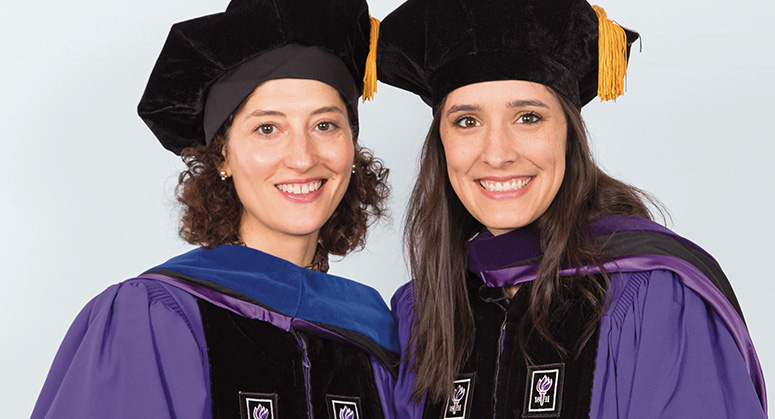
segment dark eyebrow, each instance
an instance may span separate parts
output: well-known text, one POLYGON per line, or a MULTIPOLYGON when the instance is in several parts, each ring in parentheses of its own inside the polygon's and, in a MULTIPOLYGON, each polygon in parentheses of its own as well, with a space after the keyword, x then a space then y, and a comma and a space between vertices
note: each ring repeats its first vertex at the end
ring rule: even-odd
POLYGON ((466 112, 477 111, 481 111, 481 107, 477 105, 455 105, 451 107, 450 108, 446 114, 449 115, 453 113, 458 112, 464 111, 466 112))
POLYGON ((277 111, 267 110, 257 110, 248 114, 248 117, 257 117, 270 115, 268 116, 278 116, 285 117, 285 114, 281 112, 277 111))
MULTIPOLYGON (((247 115, 250 117, 273 116, 286 117, 286 116, 283 112, 271 110, 256 110, 247 115)), ((316 115, 331 112, 339 113, 340 114, 344 114, 344 112, 341 108, 334 106, 326 106, 318 109, 312 112, 312 115, 316 115)))
POLYGON ((531 106, 536 107, 540 107, 544 108, 549 109, 549 106, 542 102, 538 100, 516 100, 509 103, 508 107, 512 109, 531 106))
POLYGON ((323 107, 316 110, 312 112, 312 115, 316 115, 321 114, 332 112, 338 113, 344 115, 345 113, 342 109, 336 106, 326 106, 328 107, 323 107))
MULTIPOLYGON (((531 106, 536 107, 540 107, 544 108, 549 109, 549 106, 542 102, 538 100, 516 100, 508 103, 508 108, 512 109, 531 106)), ((477 105, 454 105, 447 111, 447 115, 462 111, 466 112, 477 111, 481 111, 481 107, 477 105)))

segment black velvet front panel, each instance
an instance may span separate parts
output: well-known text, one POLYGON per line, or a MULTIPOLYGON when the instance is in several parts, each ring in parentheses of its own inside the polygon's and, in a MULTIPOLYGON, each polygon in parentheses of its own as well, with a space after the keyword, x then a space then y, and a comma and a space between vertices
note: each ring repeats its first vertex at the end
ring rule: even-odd
POLYGON ((203 300, 198 300, 207 342, 211 381, 211 390, 214 418, 240 418, 239 392, 270 394, 277 394, 277 416, 282 419, 308 418, 307 385, 309 381, 309 398, 315 418, 328 419, 331 408, 329 398, 358 401, 359 408, 358 417, 380 419, 384 417, 371 365, 370 354, 358 348, 347 346, 304 332, 295 331, 287 332, 264 321, 245 318, 203 300), (308 366, 308 376, 305 376, 305 361, 308 366))
MULTIPOLYGON (((560 363, 565 364, 562 406, 559 419, 588 418, 597 347, 597 333, 591 339, 578 358, 563 356, 543 339, 533 338, 526 345, 532 361, 527 362, 519 345, 519 323, 525 315, 528 306, 531 283, 524 284, 512 300, 506 298, 503 289, 484 287, 479 279, 473 276, 469 280, 469 297, 474 315, 476 331, 476 339, 472 354, 461 370, 462 374, 475 374, 476 379, 472 402, 467 419, 484 418, 503 419, 522 418, 525 399, 528 365, 543 365, 560 363), (501 341, 502 327, 505 332, 501 341)), ((578 297, 566 310, 557 311, 558 315, 553 320, 551 328, 559 333, 565 347, 571 348, 583 325, 583 321, 590 313, 578 297)), ((446 404, 426 404, 423 418, 432 419, 444 418, 446 404)))
MULTIPOLYGON (((578 358, 562 355, 544 339, 535 337, 528 342, 528 352, 532 358, 529 365, 543 365, 561 363, 565 365, 562 407, 560 418, 567 419, 574 418, 588 418, 591 399, 591 393, 597 349, 597 331, 578 358)), ((506 329, 513 332, 505 334, 503 354, 501 360, 501 373, 503 380, 496 390, 495 418, 517 418, 522 416, 525 397, 527 378, 526 361, 520 349, 517 334, 518 323, 525 314, 529 301, 530 283, 523 286, 511 303, 506 329)), ((565 348, 572 349, 583 328, 584 322, 590 314, 578 297, 566 311, 560 312, 555 308, 558 313, 550 326, 565 348)))
POLYGON ((379 419, 384 417, 371 366, 370 356, 364 351, 351 347, 347 347, 331 341, 305 335, 308 344, 307 349, 308 358, 312 367, 311 384, 314 413, 314 418, 328 418, 331 408, 330 404, 326 403, 327 395, 338 396, 345 399, 352 398, 357 398, 360 402, 361 411, 359 417, 379 419))
POLYGON ((301 348, 296 338, 291 334, 266 322, 246 318, 202 300, 198 300, 207 343, 214 419, 231 419, 240 418, 240 407, 239 392, 278 394, 277 414, 281 418, 307 418, 305 382, 303 371, 301 348))

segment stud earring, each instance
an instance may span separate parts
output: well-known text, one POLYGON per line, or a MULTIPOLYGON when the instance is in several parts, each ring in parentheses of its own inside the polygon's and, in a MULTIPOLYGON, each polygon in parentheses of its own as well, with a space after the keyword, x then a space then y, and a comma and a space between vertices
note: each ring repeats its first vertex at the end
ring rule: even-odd
POLYGON ((224 171, 220 171, 219 175, 221 180, 224 181, 228 178, 227 173, 224 171))
POLYGON ((354 164, 352 165, 351 174, 355 174, 356 172, 356 165, 354 164))

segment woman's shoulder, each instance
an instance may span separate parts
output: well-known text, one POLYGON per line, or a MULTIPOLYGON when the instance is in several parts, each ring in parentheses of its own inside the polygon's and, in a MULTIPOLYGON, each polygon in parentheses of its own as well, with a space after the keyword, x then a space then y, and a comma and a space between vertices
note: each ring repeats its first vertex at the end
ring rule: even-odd
POLYGON ((110 286, 87 303, 78 315, 71 326, 68 335, 76 335, 84 337, 95 336, 96 331, 104 331, 100 333, 124 335, 128 333, 145 334, 154 334, 163 329, 184 331, 201 345, 201 322, 197 300, 194 296, 183 290, 160 281, 144 278, 132 278, 110 286))
POLYGON ((57 353, 33 413, 33 418, 46 417, 51 412, 68 412, 67 417, 162 417, 159 412, 184 412, 188 415, 202 410, 206 384, 204 367, 206 350, 196 300, 190 295, 169 285, 149 279, 134 278, 112 285, 92 299, 81 311, 70 327, 57 353), (185 404, 171 406, 170 401, 186 400, 185 404), (181 393, 169 396, 172 390, 181 393), (118 380, 116 376, 132 378, 118 380), (142 398, 143 403, 133 403, 142 398))
POLYGON ((612 275, 608 295, 608 306, 605 315, 620 321, 624 317, 631 313, 635 308, 642 307, 638 305, 639 299, 648 296, 650 302, 662 304, 680 304, 683 299, 675 299, 673 294, 683 294, 687 289, 673 271, 663 269, 654 269, 630 272, 622 272, 612 275))
POLYGON ((695 293, 728 322, 737 322, 730 319, 736 316, 742 318, 742 311, 732 287, 728 279, 718 263, 711 255, 699 246, 665 227, 648 220, 638 217, 616 216, 618 217, 600 217, 594 227, 599 238, 602 242, 607 261, 605 265, 608 272, 619 277, 619 283, 612 282, 610 297, 626 302, 635 289, 650 288, 664 286, 675 286, 695 293), (656 275, 659 281, 650 280, 658 272, 662 272, 656 275))
POLYGON ((638 216, 625 215, 600 216, 592 220, 589 226, 600 242, 606 254, 614 257, 622 255, 650 253, 665 256, 675 256, 683 258, 700 259, 706 263, 717 264, 714 258, 700 246, 667 227, 652 220, 638 216))
MULTIPOLYGON (((763 397, 765 391, 759 363, 750 338, 739 318, 729 314, 733 309, 709 303, 702 295, 683 281, 680 275, 668 269, 654 269, 621 273, 611 276, 610 304, 600 323, 598 358, 599 371, 604 378, 603 369, 617 372, 606 378, 615 380, 609 390, 599 387, 598 391, 619 391, 631 395, 627 402, 631 406, 650 406, 657 402, 676 398, 691 401, 688 406, 705 411, 709 408, 697 400, 711 398, 717 412, 724 412, 725 406, 737 405, 733 410, 761 412, 756 395, 763 397), (640 394, 655 394, 664 393, 664 397, 641 397, 640 394), (731 392, 726 385, 732 385, 737 389, 731 392)), ((664 408, 664 412, 680 411, 686 413, 686 407, 677 403, 664 408)), ((670 414, 671 417, 686 417, 687 415, 670 414)), ((607 379, 596 377, 600 384, 607 379)), ((752 413, 744 417, 761 417, 752 413)), ((715 417, 711 414, 699 416, 715 417)))
POLYGON ((402 352, 404 354, 407 350, 410 338, 413 321, 413 289, 411 281, 402 286, 396 291, 391 299, 391 309, 397 325, 398 331, 398 336, 402 352))
POLYGON ((189 316, 188 309, 191 304, 196 304, 195 298, 189 293, 179 288, 155 279, 136 277, 112 285, 96 296, 87 304, 86 308, 92 310, 107 308, 112 309, 119 308, 123 310, 134 308, 141 309, 152 306, 164 307, 182 316, 189 316))
POLYGON ((396 317, 396 313, 408 314, 411 310, 413 299, 413 288, 412 281, 409 281, 397 289, 391 299, 391 309, 396 317))
POLYGON ((709 279, 697 272, 694 276, 686 272, 674 269, 669 264, 644 270, 618 272, 612 275, 608 295, 608 307, 605 315, 620 319, 626 312, 636 308, 645 309, 644 303, 664 305, 686 305, 688 299, 696 300, 701 303, 704 311, 711 308, 711 312, 723 311, 727 312, 735 310, 709 279))

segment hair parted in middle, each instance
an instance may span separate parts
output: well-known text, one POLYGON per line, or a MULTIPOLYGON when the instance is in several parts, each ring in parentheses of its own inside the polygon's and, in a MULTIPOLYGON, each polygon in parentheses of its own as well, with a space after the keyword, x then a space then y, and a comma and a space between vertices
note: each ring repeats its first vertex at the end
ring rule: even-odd
MULTIPOLYGON (((418 375, 411 397, 417 403, 427 390, 430 401, 441 401, 447 396, 448 384, 453 381, 473 346, 474 322, 466 287, 466 244, 484 227, 466 209, 451 186, 440 130, 443 101, 434 110, 434 119, 421 152, 418 180, 410 198, 405 229, 405 242, 411 266, 414 316, 409 348, 414 360, 411 367, 418 375)), ((538 230, 544 253, 540 263, 538 275, 531 288, 529 315, 536 329, 521 331, 523 337, 538 333, 562 353, 579 353, 593 335, 598 321, 604 310, 609 279, 605 276, 602 281, 591 275, 572 278, 558 276, 560 267, 578 267, 590 264, 600 265, 604 262, 602 250, 588 237, 585 225, 595 216, 625 214, 652 218, 647 202, 659 206, 653 199, 641 190, 612 178, 596 165, 589 147, 586 129, 578 107, 571 101, 549 88, 561 103, 568 126, 565 157, 566 167, 561 187, 548 209, 531 225, 538 230), (586 321, 585 333, 578 338, 574 348, 564 348, 549 329, 550 305, 562 304, 567 287, 579 288, 596 314, 586 321)))
MULTIPOLYGON (((243 208, 231 179, 221 180, 220 169, 225 161, 223 152, 227 144, 233 118, 242 108, 242 103, 217 131, 209 145, 197 145, 186 148, 180 154, 187 167, 179 176, 176 191, 177 199, 181 207, 179 235, 188 242, 206 248, 212 248, 237 241, 243 208)), ((343 198, 330 218, 321 228, 318 242, 327 253, 341 256, 364 247, 368 227, 378 219, 388 214, 386 206, 390 188, 387 182, 389 169, 367 149, 357 144, 359 129, 357 118, 348 103, 347 109, 349 122, 355 147, 354 168, 348 187, 343 198)))

